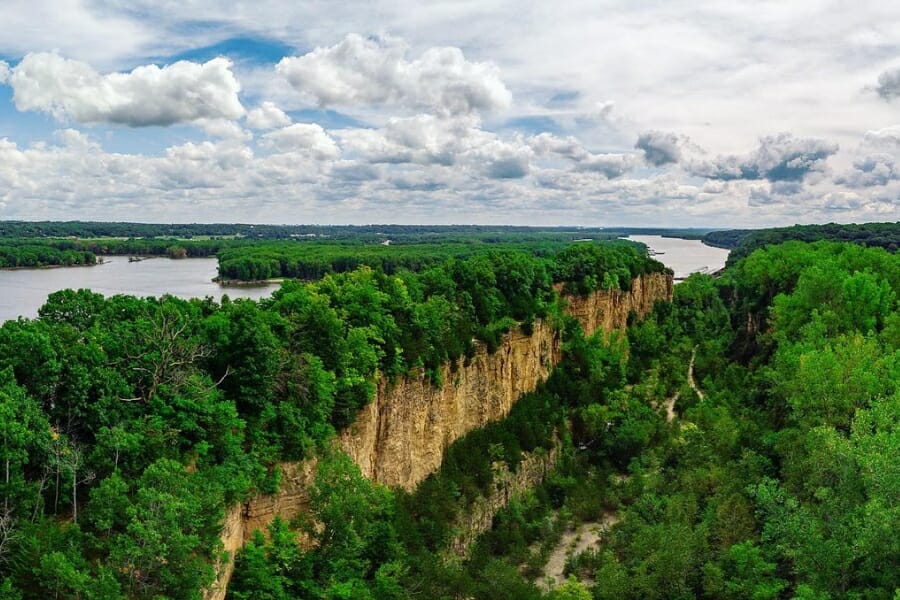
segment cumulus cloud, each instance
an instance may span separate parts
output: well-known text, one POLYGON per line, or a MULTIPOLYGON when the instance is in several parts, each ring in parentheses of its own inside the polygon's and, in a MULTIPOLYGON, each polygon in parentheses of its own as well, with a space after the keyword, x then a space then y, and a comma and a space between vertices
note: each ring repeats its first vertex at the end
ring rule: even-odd
POLYGON ((608 179, 620 177, 637 166, 640 161, 635 154, 613 153, 593 153, 587 150, 576 138, 569 136, 564 138, 548 133, 543 133, 529 138, 529 144, 539 156, 563 158, 572 161, 577 171, 597 173, 608 179))
POLYGON ((10 73, 10 69, 8 63, 4 61, 0 60, 0 84, 6 83, 9 77, 10 73))
POLYGON ((852 170, 835 179, 835 183, 842 184, 852 188, 883 186, 893 180, 898 178, 898 171, 896 167, 894 158, 890 154, 879 153, 865 156, 854 161, 852 170))
POLYGON ((445 118, 432 115, 418 115, 413 117, 390 119, 382 129, 351 129, 334 132, 347 151, 370 163, 431 165, 447 167, 459 166, 493 179, 512 179, 524 177, 528 174, 534 153, 531 147, 518 136, 508 140, 502 140, 494 133, 482 130, 478 118, 470 114, 445 118))
POLYGON ((871 130, 866 132, 864 136, 864 142, 873 146, 888 147, 893 147, 900 146, 900 126, 895 125, 877 130, 871 130))
POLYGON ((366 182, 375 181, 379 179, 380 173, 376 167, 370 164, 362 162, 349 160, 344 160, 336 163, 332 168, 331 173, 339 182, 355 184, 366 182))
POLYGON ((692 161, 688 164, 688 170, 696 175, 712 179, 731 180, 741 179, 752 180, 766 179, 773 182, 780 181, 802 181, 809 173, 825 172, 827 159, 838 151, 838 146, 818 138, 798 138, 789 133, 782 133, 772 136, 760 137, 760 146, 755 152, 745 156, 728 155, 719 156, 712 160, 692 161))
POLYGON ((351 34, 332 47, 319 47, 303 56, 283 58, 276 67, 277 72, 287 80, 294 89, 311 98, 321 106, 395 105, 408 109, 425 110, 442 115, 454 115, 506 107, 511 103, 511 94, 500 78, 498 68, 492 64, 468 61, 458 47, 430 47, 418 59, 406 60, 406 45, 394 39, 374 40, 351 34))
POLYGON ((636 155, 616 153, 608 153, 606 154, 590 154, 582 160, 577 163, 576 168, 581 171, 593 172, 601 174, 608 179, 620 177, 632 169, 636 166, 637 159, 636 155))
POLYGON ((441 118, 431 115, 418 115, 411 117, 389 119, 381 129, 349 129, 336 132, 345 147, 372 163, 402 163, 453 165, 460 156, 494 139, 494 135, 481 130, 478 119, 469 115, 450 118, 441 118))
POLYGON ((883 72, 879 77, 877 86, 874 88, 877 94, 886 100, 892 100, 900 96, 900 67, 883 72))
POLYGON ((70 128, 58 130, 53 134, 61 143, 64 147, 84 150, 99 150, 100 146, 87 135, 77 130, 70 128))
POLYGON ((297 123, 262 135, 261 145, 263 148, 282 153, 289 153, 294 152, 311 156, 322 160, 337 158, 340 154, 340 150, 335 142, 320 125, 313 123, 297 123))
POLYGON ((833 211, 853 211, 861 209, 865 206, 865 200, 857 192, 836 191, 825 194, 822 200, 822 205, 826 210, 833 211))
POLYGON ((266 101, 259 106, 247 112, 246 125, 252 129, 261 130, 267 130, 285 127, 291 124, 291 118, 272 102, 266 101))
POLYGON ((489 143, 477 148, 471 156, 475 163, 483 165, 483 171, 486 176, 495 179, 515 179, 524 177, 529 173, 532 151, 527 146, 517 143, 509 143, 498 140, 494 140, 489 143))
POLYGON ((584 159, 588 157, 589 153, 574 136, 561 137, 547 132, 536 135, 530 138, 529 143, 536 153, 541 156, 548 157, 554 156, 568 159, 576 162, 584 159))
POLYGON ((677 134, 652 130, 640 134, 635 145, 635 148, 643 151, 645 159, 649 164, 657 167, 679 162, 681 158, 681 148, 682 140, 677 134))
POLYGON ((187 61, 180 61, 161 68, 155 65, 140 66, 128 73, 99 74, 87 63, 64 58, 54 53, 33 53, 27 55, 12 71, 8 79, 14 91, 14 102, 19 110, 32 110, 46 112, 61 120, 70 120, 80 123, 114 123, 133 127, 152 126, 165 126, 204 119, 237 119, 245 113, 238 96, 241 87, 231 70, 232 63, 226 58, 217 58, 201 64, 187 61))

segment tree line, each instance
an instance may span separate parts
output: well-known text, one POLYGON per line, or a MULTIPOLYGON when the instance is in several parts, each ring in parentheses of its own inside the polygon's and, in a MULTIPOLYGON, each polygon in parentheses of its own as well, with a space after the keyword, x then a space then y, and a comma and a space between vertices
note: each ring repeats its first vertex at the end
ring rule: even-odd
MULTIPOLYGON (((554 283, 561 276, 588 277, 574 265, 604 263, 616 277, 597 275, 578 286, 629 285, 628 274, 663 268, 629 246, 583 244, 546 258, 515 250, 496 250, 461 259, 451 258, 418 271, 400 270, 392 274, 366 267, 308 282, 288 281, 266 301, 159 298, 105 297, 87 290, 56 292, 40 310, 38 320, 7 321, 0 329, 0 598, 194 598, 212 581, 224 509, 257 493, 277 490, 280 461, 300 459, 328 447, 336 429, 346 426, 374 393, 377 378, 423 373, 439 386, 440 364, 465 361, 480 343, 496 348, 504 332, 559 313, 554 283)), ((381 491, 361 501, 341 488, 349 476, 338 463, 331 475, 334 487, 321 489, 323 510, 344 498, 363 514, 378 514, 381 491)))
POLYGON ((564 359, 547 382, 512 408, 509 419, 469 434, 451 446, 439 471, 410 493, 388 490, 364 480, 350 460, 338 454, 327 459, 312 491, 314 516, 325 528, 295 523, 318 544, 306 553, 298 549, 296 530, 277 520, 265 536, 257 535, 240 555, 230 598, 483 598, 536 599, 691 598, 762 599, 895 598, 900 584, 900 550, 898 546, 900 475, 895 461, 900 449, 900 259, 883 249, 844 243, 796 241, 761 249, 734 264, 718 279, 696 274, 675 288, 674 302, 658 305, 650 318, 631 324, 624 337, 598 335, 586 340, 571 321, 566 326, 564 359), (464 560, 447 558, 447 545, 459 520, 477 498, 496 491, 495 466, 499 461, 514 470, 524 451, 539 452, 554 442, 562 448, 558 466, 536 490, 510 502, 464 560), (547 592, 537 585, 548 556, 566 529, 612 516, 615 523, 595 547, 566 559, 569 581, 547 592), (688 367, 693 364, 696 389, 688 381, 688 367))

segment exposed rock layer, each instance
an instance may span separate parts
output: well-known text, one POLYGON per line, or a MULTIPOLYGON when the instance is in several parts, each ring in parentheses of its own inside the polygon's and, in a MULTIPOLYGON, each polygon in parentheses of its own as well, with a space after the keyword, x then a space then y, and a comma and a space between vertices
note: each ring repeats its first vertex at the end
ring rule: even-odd
POLYGON ((466 509, 455 524, 457 532, 449 547, 449 551, 459 556, 466 556, 471 546, 480 534, 491 528, 494 515, 509 504, 511 500, 540 485, 555 466, 559 455, 561 445, 557 442, 548 450, 541 450, 525 453, 515 471, 511 471, 505 463, 494 463, 494 484, 490 494, 478 498, 466 509))
MULTIPOLYGON (((548 323, 537 321, 530 337, 517 330, 508 334, 494 354, 480 347, 469 361, 453 370, 449 364, 442 368, 443 385, 437 389, 423 376, 379 383, 375 399, 360 411, 354 423, 339 435, 340 447, 351 456, 366 477, 379 483, 411 489, 440 467, 445 450, 457 439, 474 429, 504 418, 521 395, 534 390, 561 359, 560 340, 548 323)), ((646 316, 657 301, 671 301, 673 285, 672 275, 652 274, 633 279, 630 291, 614 290, 599 291, 584 297, 566 296, 566 311, 580 321, 586 333, 624 329, 631 311, 640 317, 646 316)), ((297 463, 284 463, 281 490, 276 494, 258 496, 238 509, 229 510, 223 537, 225 548, 230 554, 257 529, 263 529, 277 515, 290 520, 309 510, 308 486, 314 478, 315 459, 297 463)), ((230 563, 219 569, 218 581, 206 592, 205 600, 223 600, 233 567, 230 563)), ((486 503, 485 507, 497 512, 496 501, 486 503)), ((477 526, 491 525, 486 515, 477 526)))

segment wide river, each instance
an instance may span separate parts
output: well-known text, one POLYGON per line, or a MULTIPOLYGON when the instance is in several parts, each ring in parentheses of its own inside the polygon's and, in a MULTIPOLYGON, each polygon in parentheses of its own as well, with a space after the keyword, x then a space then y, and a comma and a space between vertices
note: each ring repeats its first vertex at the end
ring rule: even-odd
POLYGON ((104 263, 96 266, 40 269, 0 270, 0 322, 21 316, 31 318, 36 317, 38 309, 44 304, 49 294, 58 290, 87 288, 107 296, 126 294, 142 297, 168 294, 184 298, 200 298, 211 296, 218 300, 224 293, 233 298, 261 298, 270 295, 278 285, 246 287, 223 287, 212 281, 217 274, 217 260, 213 258, 200 258, 176 260, 165 258, 151 258, 137 262, 129 262, 127 257, 104 257, 104 263))
POLYGON ((647 245, 650 250, 656 253, 655 259, 661 262, 674 271, 676 279, 684 278, 695 271, 713 272, 723 267, 730 251, 708 246, 697 240, 689 240, 651 235, 635 235, 624 238, 647 245))
MULTIPOLYGON (((67 288, 75 289, 86 288, 105 295, 128 294, 142 297, 169 294, 184 298, 199 298, 211 296, 218 300, 224 293, 233 298, 241 297, 257 299, 269 296, 278 286, 274 285, 254 287, 222 287, 211 280, 217 275, 217 259, 211 258, 173 260, 165 258, 152 258, 137 262, 129 262, 127 257, 107 257, 103 264, 91 267, 8 270, 0 270, 0 322, 21 317, 34 318, 50 293, 67 288)), ((714 271, 724 266, 729 251, 703 245, 700 241, 640 235, 626 238, 645 244, 657 254, 656 258, 675 271, 675 278, 682 278, 695 271, 703 269, 714 271)))

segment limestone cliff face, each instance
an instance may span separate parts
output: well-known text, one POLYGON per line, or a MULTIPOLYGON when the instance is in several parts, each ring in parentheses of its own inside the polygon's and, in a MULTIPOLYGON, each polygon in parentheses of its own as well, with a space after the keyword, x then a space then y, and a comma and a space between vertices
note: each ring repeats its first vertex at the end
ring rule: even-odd
POLYGON ((579 320, 586 334, 590 334, 599 329, 606 331, 622 329, 626 326, 629 312, 633 311, 640 317, 646 316, 652 309, 655 303, 660 300, 671 301, 673 291, 673 277, 666 274, 652 274, 633 279, 630 291, 610 290, 596 292, 585 297, 575 296, 566 296, 567 304, 567 312, 579 320))
MULTIPOLYGON (((481 346, 470 360, 453 370, 446 364, 441 371, 443 385, 438 389, 422 376, 391 382, 379 381, 375 399, 360 411, 354 424, 339 434, 340 447, 352 457, 365 476, 373 481, 410 490, 440 467, 445 450, 457 439, 474 429, 504 418, 521 395, 534 390, 561 359, 560 339, 548 323, 537 321, 530 337, 516 330, 509 333, 493 354, 481 346)), ((612 290, 596 292, 585 297, 566 297, 566 310, 580 321, 586 334, 602 329, 608 331, 625 328, 630 311, 643 318, 658 300, 671 301, 673 285, 672 275, 652 274, 633 279, 630 291, 612 290)), ((284 463, 281 489, 277 494, 260 496, 230 512, 222 542, 230 553, 238 540, 245 542, 255 529, 263 529, 277 514, 288 521, 309 510, 308 486, 314 480, 315 459, 297 463, 284 463)), ((207 593, 206 600, 222 600, 232 567, 227 563, 218 570, 218 580, 207 593)), ((473 520, 472 527, 488 527, 496 508, 494 500, 487 503, 481 521, 473 520)), ((524 470, 522 486, 533 484, 528 468, 524 470)))
POLYGON ((560 359, 560 339, 548 323, 535 322, 532 335, 526 335, 517 330, 508 334, 497 351, 490 355, 483 347, 477 350, 474 357, 454 370, 445 364, 441 373, 443 384, 439 389, 423 377, 380 383, 375 400, 361 410, 354 423, 340 435, 340 445, 354 460, 367 478, 389 486, 398 486, 410 490, 440 467, 446 449, 456 440, 470 431, 505 417, 520 396, 535 389, 560 359))
POLYGON ((559 455, 559 444, 557 443, 549 450, 539 450, 524 454, 520 463, 514 472, 509 469, 505 463, 495 463, 494 468, 494 486, 489 495, 478 498, 465 509, 455 525, 457 533, 452 541, 448 551, 459 556, 466 556, 471 546, 477 539, 479 535, 491 528, 495 514, 508 505, 511 500, 540 485, 555 466, 559 455))
POLYGON ((221 537, 224 551, 228 553, 228 560, 218 560, 214 566, 217 575, 216 580, 211 586, 204 591, 204 600, 224 600, 227 592, 227 585, 234 571, 234 557, 245 542, 244 537, 245 525, 243 511, 244 505, 237 505, 232 507, 227 511, 221 537))
MULTIPOLYGON (((454 371, 446 364, 442 369, 442 387, 436 388, 423 376, 391 382, 380 381, 375 399, 358 413, 355 422, 340 434, 340 445, 353 459, 367 478, 382 484, 412 489, 440 466, 445 450, 456 440, 470 431, 505 417, 519 397, 535 389, 561 359, 560 338, 547 323, 537 321, 530 336, 515 330, 506 335, 499 349, 492 354, 480 346, 474 357, 454 371)), ((658 300, 671 300, 673 281, 669 275, 654 274, 633 279, 630 291, 613 290, 596 292, 585 297, 566 297, 567 311, 578 319, 588 335, 599 329, 607 331, 625 329, 630 311, 641 317, 646 316, 658 300)))

